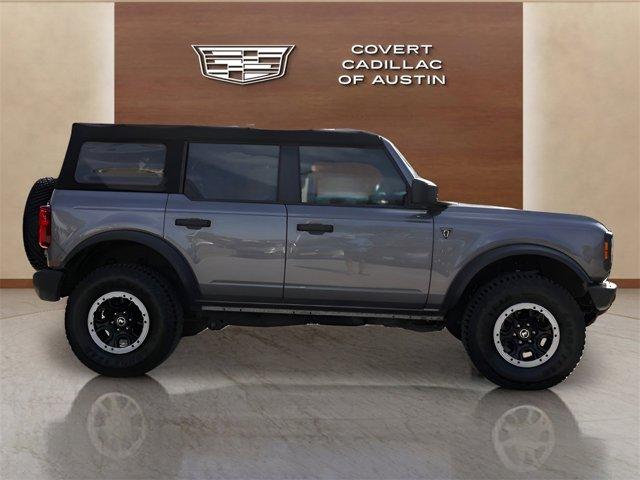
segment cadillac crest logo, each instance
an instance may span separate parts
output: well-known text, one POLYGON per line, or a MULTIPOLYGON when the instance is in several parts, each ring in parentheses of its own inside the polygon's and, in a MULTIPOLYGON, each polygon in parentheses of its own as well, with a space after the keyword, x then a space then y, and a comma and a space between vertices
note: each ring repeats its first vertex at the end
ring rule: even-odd
POLYGON ((192 45, 200 60, 201 73, 204 77, 225 82, 243 85, 277 79, 285 75, 287 58, 296 45, 266 45, 262 46, 252 45, 192 45))

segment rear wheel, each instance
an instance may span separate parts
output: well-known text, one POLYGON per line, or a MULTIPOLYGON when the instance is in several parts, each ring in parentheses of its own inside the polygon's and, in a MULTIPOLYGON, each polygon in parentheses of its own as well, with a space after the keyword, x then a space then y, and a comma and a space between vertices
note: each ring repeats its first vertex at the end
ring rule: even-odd
POLYGON ((47 267, 47 261, 44 249, 39 246, 38 239, 38 218, 40 206, 48 204, 52 195, 55 185, 56 179, 49 177, 45 177, 36 181, 32 187, 27 197, 23 214, 23 243, 26 255, 30 263, 34 269, 39 270, 47 267))
POLYGON ((97 373, 118 377, 142 375, 163 362, 175 348, 182 335, 183 318, 181 305, 167 281, 155 271, 142 266, 117 264, 96 269, 78 284, 70 296, 67 304, 65 321, 67 336, 72 349, 80 361, 97 373))
POLYGON ((581 359, 585 338, 585 326, 584 317, 577 303, 568 292, 548 279, 534 273, 514 273, 498 277, 479 289, 468 304, 462 322, 462 340, 476 368, 491 381, 503 387, 518 389, 542 389, 550 387, 564 380, 573 370, 581 359))

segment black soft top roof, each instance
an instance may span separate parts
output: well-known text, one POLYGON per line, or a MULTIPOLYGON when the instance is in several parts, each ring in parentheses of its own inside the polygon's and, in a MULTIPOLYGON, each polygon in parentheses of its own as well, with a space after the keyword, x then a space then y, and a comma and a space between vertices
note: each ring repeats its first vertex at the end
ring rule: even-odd
POLYGON ((170 193, 180 192, 183 166, 186 150, 184 142, 240 143, 263 143, 270 144, 343 146, 360 147, 380 147, 383 139, 378 135, 372 133, 354 130, 266 130, 242 127, 150 125, 103 124, 74 123, 64 162, 56 184, 57 189, 117 190, 104 185, 93 185, 79 184, 75 179, 75 171, 82 145, 86 142, 117 142, 162 143, 166 146, 165 184, 152 187, 138 186, 128 190, 135 191, 154 191, 170 193))
POLYGON ((380 135, 368 132, 356 130, 270 130, 242 127, 168 125, 93 124, 92 124, 74 123, 72 129, 72 142, 97 141, 153 140, 162 141, 170 141, 183 140, 187 141, 264 142, 299 144, 311 144, 353 146, 378 146, 382 143, 380 135))

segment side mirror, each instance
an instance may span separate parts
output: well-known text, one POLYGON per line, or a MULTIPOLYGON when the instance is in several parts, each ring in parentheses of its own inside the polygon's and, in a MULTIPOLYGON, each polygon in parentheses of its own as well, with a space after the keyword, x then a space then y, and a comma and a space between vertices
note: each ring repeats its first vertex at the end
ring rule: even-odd
POLYGON ((428 180, 420 178, 416 178, 412 180, 410 200, 412 204, 428 207, 438 202, 438 188, 436 184, 428 180))

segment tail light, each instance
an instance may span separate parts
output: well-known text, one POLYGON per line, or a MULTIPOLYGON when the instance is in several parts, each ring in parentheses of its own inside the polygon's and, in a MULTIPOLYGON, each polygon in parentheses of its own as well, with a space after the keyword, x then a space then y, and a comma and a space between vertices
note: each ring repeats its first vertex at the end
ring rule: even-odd
POLYGON ((51 207, 48 205, 39 207, 38 226, 38 242, 40 246, 45 249, 49 247, 51 242, 51 207))

